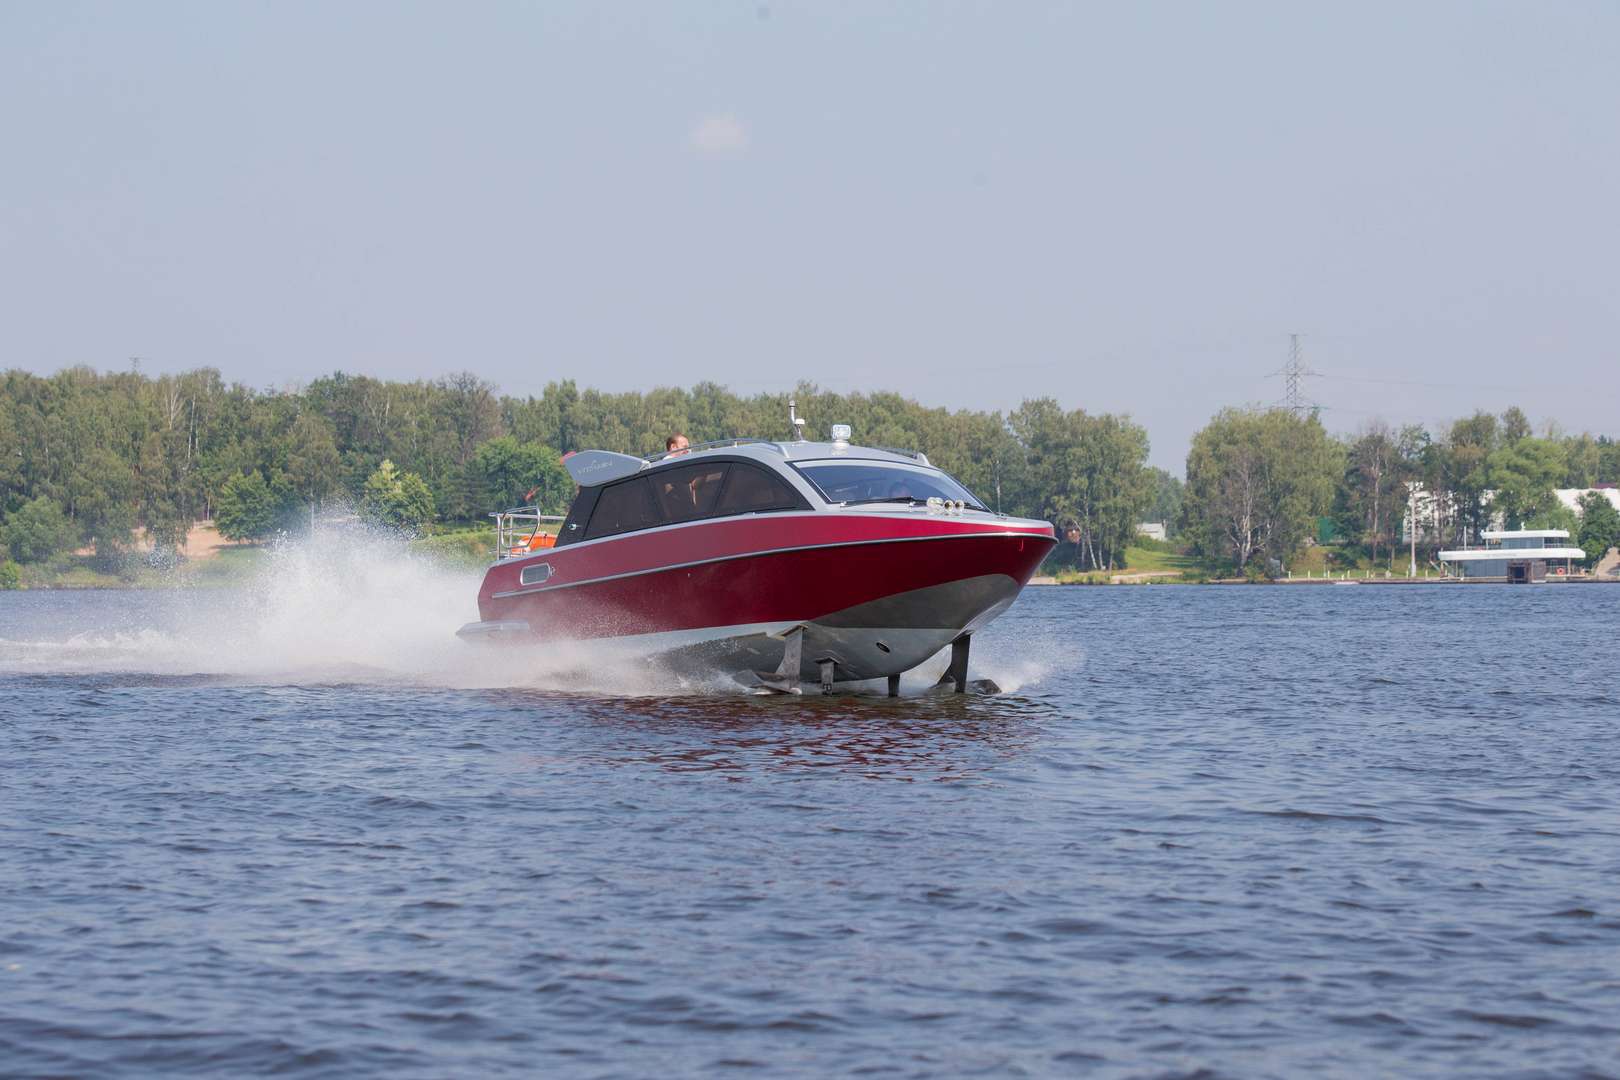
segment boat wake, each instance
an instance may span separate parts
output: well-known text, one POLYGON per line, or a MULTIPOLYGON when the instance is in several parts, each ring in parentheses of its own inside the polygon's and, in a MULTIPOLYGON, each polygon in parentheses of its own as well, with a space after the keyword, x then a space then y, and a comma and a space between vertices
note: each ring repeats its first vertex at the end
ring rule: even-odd
MULTIPOLYGON (((635 696, 748 693, 749 689, 723 673, 704 678, 669 670, 618 643, 598 641, 554 642, 538 647, 478 648, 456 639, 454 629, 475 617, 480 571, 451 568, 391 535, 360 530, 282 541, 247 582, 231 588, 181 587, 152 591, 25 594, 19 618, 0 621, 0 673, 129 674, 212 677, 227 681, 284 685, 369 684, 477 689, 518 687, 582 695, 635 696)), ((1010 690, 1040 678, 1042 665, 986 642, 974 667, 1010 690)), ((949 653, 940 654, 908 679, 907 693, 920 692, 944 671, 949 653)))
POLYGON ((542 650, 473 648, 455 638, 454 629, 475 616, 479 572, 451 568, 391 535, 356 529, 278 543, 248 581, 230 588, 179 587, 152 591, 25 594, 17 618, 0 621, 0 671, 16 673, 140 674, 194 676, 280 684, 391 684, 468 688, 513 686, 617 694, 654 694, 711 690, 659 671, 640 657, 605 658, 585 643, 567 643, 542 650))

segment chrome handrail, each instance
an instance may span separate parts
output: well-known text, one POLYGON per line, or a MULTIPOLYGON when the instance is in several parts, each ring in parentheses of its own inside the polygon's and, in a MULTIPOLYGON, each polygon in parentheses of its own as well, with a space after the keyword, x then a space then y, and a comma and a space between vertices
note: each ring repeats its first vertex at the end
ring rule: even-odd
POLYGON ((910 458, 926 466, 932 467, 931 463, 924 452, 918 450, 883 446, 877 446, 872 448, 874 449, 910 458))
POLYGON ((529 554, 533 550, 531 546, 543 522, 562 522, 566 520, 565 516, 541 514, 537 506, 529 505, 495 512, 488 515, 495 519, 497 534, 497 544, 494 554, 497 561, 529 554))

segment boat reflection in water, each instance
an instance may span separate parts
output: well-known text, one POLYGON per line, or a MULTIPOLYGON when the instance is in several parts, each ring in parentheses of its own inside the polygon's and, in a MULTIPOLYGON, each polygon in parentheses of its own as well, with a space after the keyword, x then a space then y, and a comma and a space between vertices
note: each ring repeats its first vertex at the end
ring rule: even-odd
POLYGON ((898 694, 900 677, 950 645, 953 659, 941 683, 967 689, 970 636, 1009 608, 1055 541, 1050 523, 995 514, 921 454, 854 446, 840 424, 831 442, 731 440, 644 458, 593 449, 564 459, 580 489, 552 542, 532 506, 498 514, 499 556, 485 574, 478 600, 481 619, 458 632, 466 640, 536 644, 561 640, 613 642, 677 668, 736 674, 764 690, 797 693, 801 681, 819 682, 824 691, 841 682, 886 678, 890 695, 898 694))
MULTIPOLYGON (((547 774, 609 766, 683 773, 729 773, 740 782, 764 774, 811 769, 841 771, 872 779, 908 782, 965 781, 1017 758, 1038 741, 1039 728, 1051 716, 1048 708, 1037 700, 1010 693, 992 697, 933 695, 893 703, 879 695, 839 695, 833 698, 813 697, 787 712, 756 697, 732 695, 572 699, 584 722, 613 732, 613 738, 584 752, 515 755, 508 763, 515 772, 547 774)), ((505 691, 498 700, 525 710, 526 702, 556 702, 554 692, 505 691)))

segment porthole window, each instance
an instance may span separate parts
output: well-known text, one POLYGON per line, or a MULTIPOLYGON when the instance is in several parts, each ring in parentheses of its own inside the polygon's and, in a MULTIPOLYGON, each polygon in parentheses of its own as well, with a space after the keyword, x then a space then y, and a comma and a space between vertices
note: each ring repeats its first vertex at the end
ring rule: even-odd
POLYGON ((546 563, 525 565, 520 574, 520 584, 524 586, 539 584, 548 580, 552 573, 552 567, 546 563))

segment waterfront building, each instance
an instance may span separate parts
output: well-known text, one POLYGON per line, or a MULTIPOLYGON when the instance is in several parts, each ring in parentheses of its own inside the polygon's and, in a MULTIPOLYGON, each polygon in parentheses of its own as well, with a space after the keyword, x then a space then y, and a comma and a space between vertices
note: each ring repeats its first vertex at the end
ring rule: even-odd
POLYGON ((1558 529, 1485 531, 1481 534, 1485 545, 1440 551, 1438 557, 1448 571, 1469 579, 1500 580, 1515 583, 1546 581, 1551 563, 1554 575, 1568 575, 1576 561, 1584 560, 1585 554, 1581 548, 1569 545, 1569 531, 1558 529))

